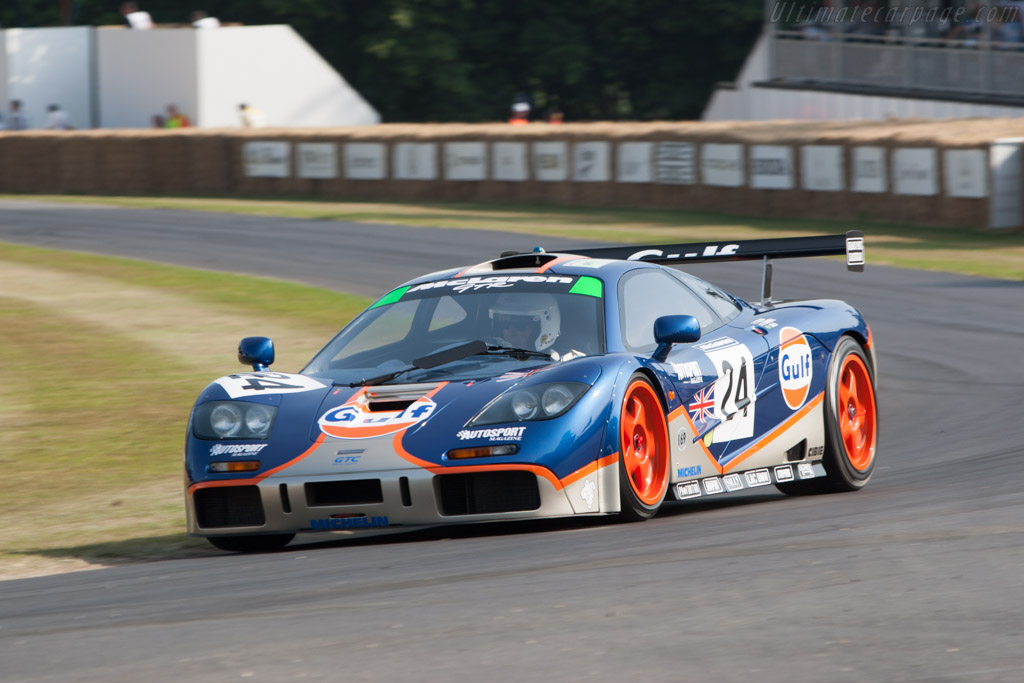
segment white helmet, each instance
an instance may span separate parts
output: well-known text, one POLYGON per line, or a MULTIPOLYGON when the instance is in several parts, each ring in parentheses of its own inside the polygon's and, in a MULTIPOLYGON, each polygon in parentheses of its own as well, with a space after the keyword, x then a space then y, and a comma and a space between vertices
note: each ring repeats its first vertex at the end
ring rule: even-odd
POLYGON ((542 293, 523 293, 519 294, 502 294, 490 308, 489 315, 496 330, 500 322, 499 317, 521 317, 536 324, 536 336, 532 341, 533 349, 539 351, 545 350, 552 346, 560 334, 560 314, 557 302, 552 294, 542 293))

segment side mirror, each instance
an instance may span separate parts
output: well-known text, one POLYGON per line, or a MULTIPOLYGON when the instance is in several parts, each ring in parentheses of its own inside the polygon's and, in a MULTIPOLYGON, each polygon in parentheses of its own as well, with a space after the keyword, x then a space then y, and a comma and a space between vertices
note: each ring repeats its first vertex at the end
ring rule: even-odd
POLYGON ((263 371, 275 361, 274 348, 272 340, 266 337, 246 337, 240 341, 238 349, 238 359, 241 364, 252 365, 253 371, 263 371))
POLYGON ((690 315, 671 315, 658 317, 654 323, 654 339, 659 344, 652 357, 656 361, 665 363, 672 345, 678 343, 691 343, 699 340, 701 335, 699 323, 695 317, 690 315))

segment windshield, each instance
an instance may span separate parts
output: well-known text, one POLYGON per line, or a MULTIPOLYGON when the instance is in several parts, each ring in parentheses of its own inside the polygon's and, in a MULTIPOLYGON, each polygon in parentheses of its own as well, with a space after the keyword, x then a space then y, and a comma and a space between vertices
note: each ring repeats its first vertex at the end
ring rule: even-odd
POLYGON ((331 377, 336 383, 351 383, 409 368, 414 360, 470 341, 483 340, 488 346, 520 349, 533 353, 512 355, 499 352, 470 356, 435 368, 411 370, 396 380, 404 383, 479 378, 541 365, 569 357, 601 353, 605 351, 601 281, 591 277, 541 275, 501 276, 451 279, 395 289, 358 316, 312 359, 302 373, 331 377))

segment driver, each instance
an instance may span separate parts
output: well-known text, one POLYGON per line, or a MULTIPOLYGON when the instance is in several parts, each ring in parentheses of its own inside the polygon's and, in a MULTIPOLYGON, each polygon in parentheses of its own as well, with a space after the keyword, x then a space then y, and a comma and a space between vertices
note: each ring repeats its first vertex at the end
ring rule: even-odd
POLYGON ((502 294, 490 308, 489 314, 495 334, 516 348, 540 351, 546 350, 553 345, 560 334, 560 315, 557 302, 552 295, 544 293, 532 294, 502 294))

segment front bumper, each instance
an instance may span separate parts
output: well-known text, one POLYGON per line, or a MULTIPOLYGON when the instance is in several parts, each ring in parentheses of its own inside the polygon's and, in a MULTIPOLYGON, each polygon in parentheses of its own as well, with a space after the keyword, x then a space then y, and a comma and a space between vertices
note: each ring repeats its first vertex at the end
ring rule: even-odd
POLYGON ((191 535, 206 536, 336 531, 371 532, 387 528, 432 526, 445 524, 559 517, 600 512, 600 506, 575 506, 569 498, 576 488, 557 485, 534 466, 505 469, 461 468, 454 472, 437 474, 418 468, 317 476, 279 476, 256 480, 221 481, 191 486, 186 496, 188 530, 191 535))

